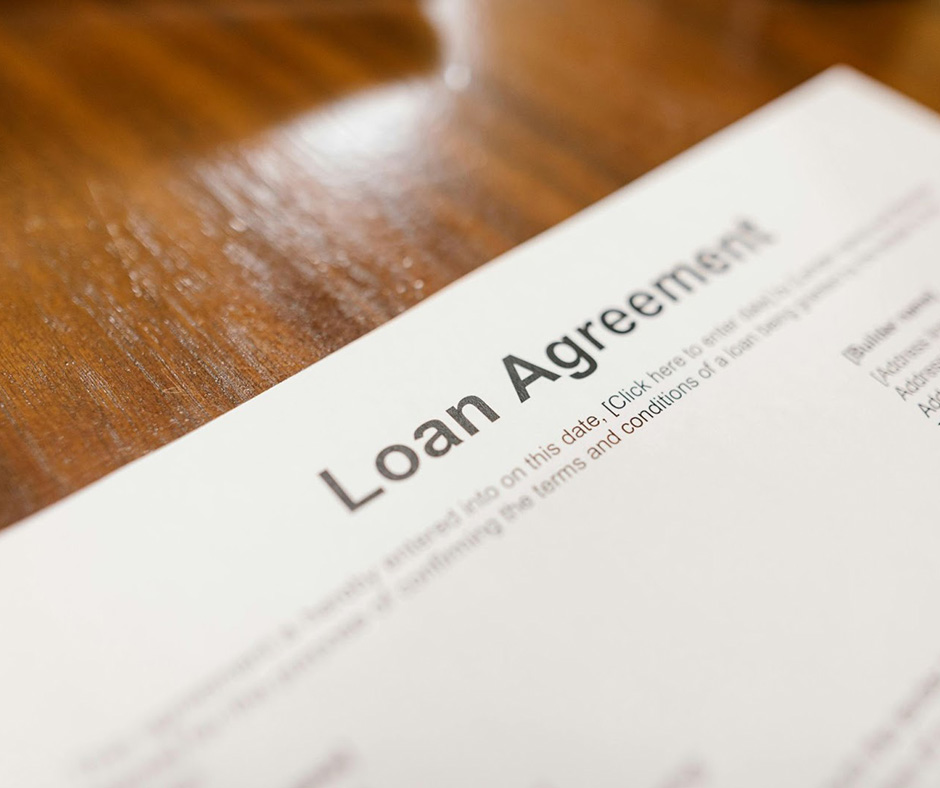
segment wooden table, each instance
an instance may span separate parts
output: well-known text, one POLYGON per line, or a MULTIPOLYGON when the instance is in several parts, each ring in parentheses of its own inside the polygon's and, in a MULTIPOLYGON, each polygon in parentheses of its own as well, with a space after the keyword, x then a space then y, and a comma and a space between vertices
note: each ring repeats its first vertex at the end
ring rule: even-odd
POLYGON ((848 62, 940 110, 940 2, 753 0, 445 0, 424 4, 402 0, 6 0, 0 19, 0 525, 10 524, 232 408, 387 320, 475 267, 578 211, 832 63, 848 62))

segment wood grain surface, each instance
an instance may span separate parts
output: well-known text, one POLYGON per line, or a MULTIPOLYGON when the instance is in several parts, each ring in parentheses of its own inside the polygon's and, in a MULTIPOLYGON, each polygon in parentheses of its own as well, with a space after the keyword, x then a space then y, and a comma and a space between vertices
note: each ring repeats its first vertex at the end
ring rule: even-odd
POLYGON ((14 522, 217 416, 325 356, 493 257, 569 216, 831 64, 846 61, 940 110, 940 2, 764 0, 303 0, 2 0, 0 15, 0 528, 14 522))

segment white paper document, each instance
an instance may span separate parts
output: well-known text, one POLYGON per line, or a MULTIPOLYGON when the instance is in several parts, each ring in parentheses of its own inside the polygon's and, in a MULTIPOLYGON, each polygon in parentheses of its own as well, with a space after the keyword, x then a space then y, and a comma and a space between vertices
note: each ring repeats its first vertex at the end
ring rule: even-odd
POLYGON ((926 109, 847 69, 835 68, 595 206, 474 273, 381 328, 210 424, 0 534, 0 786, 6 788, 920 788, 940 785, 940 122, 926 109))

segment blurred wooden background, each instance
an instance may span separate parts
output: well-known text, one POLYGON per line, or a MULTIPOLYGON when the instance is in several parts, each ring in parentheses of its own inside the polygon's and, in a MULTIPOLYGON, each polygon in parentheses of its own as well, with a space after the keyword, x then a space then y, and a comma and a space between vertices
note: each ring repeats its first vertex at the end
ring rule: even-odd
POLYGON ((833 63, 847 61, 940 111, 940 2, 902 0, 438 0, 0 0, 0 527, 8 525, 237 405, 368 331, 480 264, 558 222, 833 63))

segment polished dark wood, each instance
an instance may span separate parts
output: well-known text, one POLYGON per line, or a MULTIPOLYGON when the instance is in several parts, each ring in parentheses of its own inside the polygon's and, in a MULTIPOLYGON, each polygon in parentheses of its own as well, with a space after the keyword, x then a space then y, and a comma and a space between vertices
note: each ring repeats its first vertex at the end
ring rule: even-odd
POLYGON ((936 2, 796 2, 792 0, 448 0, 420 4, 403 0, 49 0, 0 1, 0 527, 11 523, 217 416, 325 356, 491 258, 569 216, 829 65, 846 61, 940 110, 940 5, 936 2))

